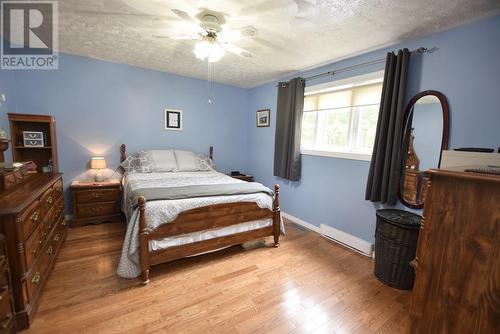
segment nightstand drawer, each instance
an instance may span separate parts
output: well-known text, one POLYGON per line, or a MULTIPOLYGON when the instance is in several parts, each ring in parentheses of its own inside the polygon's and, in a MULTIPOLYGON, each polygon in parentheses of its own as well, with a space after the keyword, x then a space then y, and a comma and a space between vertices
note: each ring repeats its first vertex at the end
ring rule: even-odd
POLYGON ((78 191, 76 195, 76 199, 78 203, 85 203, 106 202, 119 201, 119 191, 116 189, 97 189, 95 190, 82 190, 78 191))
POLYGON ((118 203, 114 202, 109 203, 89 204, 82 204, 78 205, 77 210, 77 214, 78 218, 83 218, 103 216, 114 215, 119 213, 118 207, 118 203))

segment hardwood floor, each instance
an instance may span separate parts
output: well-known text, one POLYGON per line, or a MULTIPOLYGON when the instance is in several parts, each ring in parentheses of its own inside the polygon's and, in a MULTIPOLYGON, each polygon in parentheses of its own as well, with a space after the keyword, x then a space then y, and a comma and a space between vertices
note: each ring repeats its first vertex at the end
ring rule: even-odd
POLYGON ((244 250, 237 246, 217 252, 180 260, 154 267, 151 272, 151 283, 143 288, 138 280, 121 279, 115 275, 125 231, 121 222, 71 229, 41 299, 39 311, 31 328, 25 333, 253 333, 400 333, 406 330, 409 293, 386 287, 374 278, 372 260, 327 240, 313 232, 305 231, 293 224, 287 224, 287 236, 283 239, 279 248, 266 247, 244 250))

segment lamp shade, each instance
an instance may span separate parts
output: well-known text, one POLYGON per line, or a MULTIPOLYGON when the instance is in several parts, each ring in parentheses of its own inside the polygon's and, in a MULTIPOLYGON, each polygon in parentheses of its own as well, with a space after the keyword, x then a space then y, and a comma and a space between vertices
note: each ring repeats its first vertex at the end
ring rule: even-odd
POLYGON ((92 169, 103 169, 107 168, 106 159, 105 161, 104 157, 93 157, 91 158, 90 167, 92 169))

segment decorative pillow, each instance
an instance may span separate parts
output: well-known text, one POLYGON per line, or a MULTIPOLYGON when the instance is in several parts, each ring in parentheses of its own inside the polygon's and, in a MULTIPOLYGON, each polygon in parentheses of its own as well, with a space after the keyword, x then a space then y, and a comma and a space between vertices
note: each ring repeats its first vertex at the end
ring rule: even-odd
POLYGON ((177 163, 178 171, 196 171, 198 170, 197 159, 196 155, 192 152, 188 151, 176 150, 174 150, 175 156, 177 163))
POLYGON ((176 158, 173 150, 153 150, 149 151, 151 159, 152 165, 152 172, 169 172, 176 171, 177 167, 176 158))
POLYGON ((151 168, 150 156, 148 151, 139 151, 127 157, 120 165, 126 172, 131 173, 149 173, 152 171, 151 168))
POLYGON ((207 156, 203 154, 199 154, 197 155, 196 156, 196 160, 197 170, 202 171, 210 171, 215 169, 215 167, 211 159, 207 156))

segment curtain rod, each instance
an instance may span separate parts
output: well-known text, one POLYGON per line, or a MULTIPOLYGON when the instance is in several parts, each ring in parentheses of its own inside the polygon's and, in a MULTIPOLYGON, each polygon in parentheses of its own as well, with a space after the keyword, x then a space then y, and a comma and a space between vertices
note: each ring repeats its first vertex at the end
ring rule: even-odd
MULTIPOLYGON (((336 74, 352 70, 358 68, 385 62, 387 58, 381 58, 379 59, 373 60, 368 62, 357 64, 342 68, 332 71, 330 71, 315 75, 304 78, 305 81, 310 80, 312 80, 328 76, 333 76, 336 74)), ((410 52, 412 54, 419 53, 417 54, 422 54, 430 52, 432 50, 424 47, 420 47, 410 52)), ((278 83, 275 87, 279 87, 278 83)))

